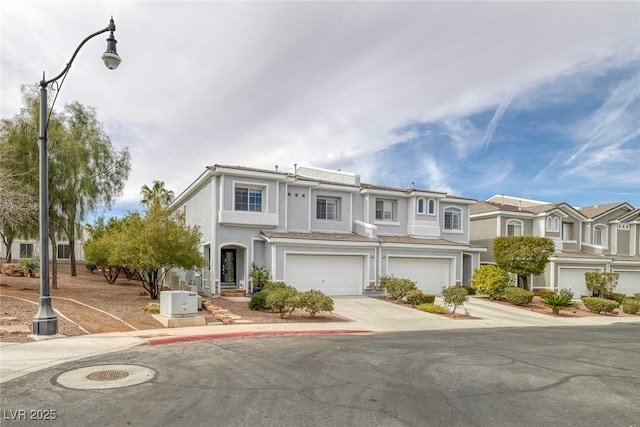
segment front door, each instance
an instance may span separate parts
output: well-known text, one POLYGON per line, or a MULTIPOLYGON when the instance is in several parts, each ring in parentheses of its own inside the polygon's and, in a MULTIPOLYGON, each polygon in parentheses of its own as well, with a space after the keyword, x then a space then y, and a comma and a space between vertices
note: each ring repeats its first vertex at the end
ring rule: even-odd
POLYGON ((236 286, 236 249, 221 249, 221 282, 222 286, 236 286))

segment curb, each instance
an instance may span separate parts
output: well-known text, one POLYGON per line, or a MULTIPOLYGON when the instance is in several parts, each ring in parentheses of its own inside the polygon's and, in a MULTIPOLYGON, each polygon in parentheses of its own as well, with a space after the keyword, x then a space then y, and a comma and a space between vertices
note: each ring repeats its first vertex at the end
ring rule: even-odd
POLYGON ((369 330, 343 329, 335 330, 310 330, 306 331, 302 330, 296 331, 259 331, 237 332, 180 336, 166 337, 151 339, 147 340, 150 346, 186 342, 198 341, 212 339, 223 339, 230 338, 253 337, 279 336, 294 335, 307 335, 362 334, 373 333, 369 330))

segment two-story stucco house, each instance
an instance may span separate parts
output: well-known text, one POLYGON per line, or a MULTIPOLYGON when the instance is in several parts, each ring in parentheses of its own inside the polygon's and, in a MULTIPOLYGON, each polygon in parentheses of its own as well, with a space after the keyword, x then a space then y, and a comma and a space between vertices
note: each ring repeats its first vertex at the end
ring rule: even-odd
POLYGON ((566 203, 551 203, 506 196, 496 195, 486 201, 479 201, 471 207, 471 243, 488 247, 488 252, 481 254, 481 262, 493 263, 493 239, 502 236, 518 236, 525 235, 549 237, 555 241, 556 250, 543 275, 533 277, 533 289, 554 289, 569 288, 574 290, 574 298, 589 294, 585 284, 584 272, 603 271, 620 273, 617 292, 632 294, 640 292, 640 209, 636 209, 627 203, 616 203, 580 208, 575 208, 566 203))
MULTIPOLYGON (((472 271, 480 262, 480 253, 485 249, 469 245, 469 208, 476 201, 428 190, 392 188, 361 183, 358 175, 346 172, 296 166, 292 173, 235 166, 214 165, 210 167, 173 201, 171 209, 184 211, 187 224, 198 226, 202 234, 201 251, 208 263, 202 274, 202 292, 218 295, 223 289, 241 289, 251 293, 250 270, 252 264, 267 267, 273 280, 282 280, 302 290, 318 289, 329 295, 358 295, 375 286, 379 277, 389 275, 414 279, 420 289, 430 293, 439 293, 442 287, 457 284, 467 284, 472 271)), ((192 272, 181 272, 188 281, 192 272)))

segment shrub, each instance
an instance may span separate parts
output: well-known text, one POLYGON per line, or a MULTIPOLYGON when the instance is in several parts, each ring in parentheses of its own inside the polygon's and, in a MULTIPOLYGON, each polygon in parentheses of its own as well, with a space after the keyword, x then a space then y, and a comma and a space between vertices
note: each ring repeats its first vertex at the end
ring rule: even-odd
POLYGON ((292 287, 286 286, 285 288, 269 289, 266 298, 266 309, 280 312, 280 317, 283 318, 287 314, 291 315, 291 314, 296 308, 300 308, 302 304, 299 291, 292 287))
POLYGON ((380 279, 387 293, 397 300, 396 302, 405 297, 409 291, 417 289, 415 282, 405 278, 386 277, 380 279))
POLYGON ((622 308, 624 313, 631 314, 637 314, 640 310, 640 300, 633 298, 626 298, 622 303, 622 308))
POLYGON ((572 300, 573 296, 573 291, 566 289, 562 289, 558 294, 554 293, 548 293, 543 296, 541 300, 542 304, 552 309, 553 314, 558 315, 561 309, 567 309, 574 306, 574 304, 572 300))
POLYGON ((547 295, 550 294, 557 294, 553 291, 548 289, 539 289, 537 290, 533 290, 532 292, 534 296, 537 296, 542 298, 547 295))
POLYGON ((91 272, 91 273, 95 273, 98 267, 96 263, 91 262, 87 261, 85 265, 86 265, 87 270, 91 272))
POLYGON ((634 299, 639 300, 640 300, 640 293, 635 293, 634 295, 634 299))
POLYGON ((513 304, 518 305, 526 305, 532 302, 533 298, 533 293, 523 289, 516 287, 510 286, 505 288, 504 293, 507 300, 513 304))
POLYGON ((262 266, 257 266, 256 264, 252 264, 251 269, 249 274, 252 280, 253 286, 254 288, 258 288, 262 289, 270 280, 270 274, 266 267, 262 266))
POLYGON ((504 292, 504 288, 510 283, 510 278, 508 273, 494 265, 482 265, 475 269, 470 280, 472 288, 478 293, 489 296, 492 299, 496 299, 502 296, 504 292))
POLYGON ((156 314, 160 313, 160 304, 156 302, 149 302, 143 307, 143 311, 147 312, 148 313, 156 314))
POLYGON ((300 302, 301 307, 305 309, 309 314, 312 319, 318 311, 325 311, 329 312, 333 311, 334 307, 334 303, 333 299, 327 296, 320 291, 311 289, 313 290, 306 291, 299 294, 300 302))
POLYGON ((450 286, 448 287, 443 287, 441 292, 443 299, 444 303, 448 306, 453 305, 453 310, 452 315, 455 316, 455 312, 457 307, 462 305, 468 301, 468 294, 465 288, 458 286, 450 286))
POLYGON ((434 303, 435 299, 435 295, 425 294, 421 290, 415 289, 407 292, 406 299, 408 303, 415 307, 422 304, 434 303))
POLYGON ((585 275, 585 281, 587 289, 592 292, 596 296, 602 296, 605 294, 611 294, 617 285, 619 273, 591 272, 587 272, 585 275))
POLYGON ((436 304, 430 303, 424 303, 426 304, 421 304, 416 307, 418 310, 430 313, 437 314, 445 314, 448 312, 447 308, 436 304))
POLYGON ((618 303, 618 308, 621 304, 622 306, 623 301, 627 298, 625 294, 619 293, 607 293, 602 296, 602 298, 603 298, 615 301, 618 303))
POLYGON ((285 282, 281 281, 276 281, 278 282, 272 281, 270 281, 263 285, 263 290, 271 291, 272 290, 281 289, 285 289, 289 287, 285 282))
POLYGON ((254 294, 253 294, 248 304, 249 309, 259 311, 266 310, 266 299, 269 291, 263 290, 254 294))
POLYGON ((591 311, 597 313, 610 313, 618 307, 618 302, 598 297, 588 297, 583 299, 584 305, 591 311))
POLYGON ((465 286, 465 288, 467 291, 468 295, 475 295, 476 293, 475 289, 469 286, 465 286))
POLYGON ((35 256, 30 258, 20 260, 20 270, 26 275, 31 275, 38 272, 40 268, 40 261, 39 257, 35 256))

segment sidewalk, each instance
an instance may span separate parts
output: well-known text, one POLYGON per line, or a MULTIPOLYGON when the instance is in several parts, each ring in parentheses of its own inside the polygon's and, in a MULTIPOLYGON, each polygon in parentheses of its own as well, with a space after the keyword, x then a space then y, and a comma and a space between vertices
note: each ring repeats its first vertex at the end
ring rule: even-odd
MULTIPOLYGON (((336 297, 334 312, 353 321, 322 323, 294 323, 216 325, 182 328, 169 328, 57 338, 27 343, 0 343, 0 384, 24 375, 64 363, 104 354, 121 351, 144 345, 154 345, 219 338, 314 334, 376 333, 386 332, 512 327, 592 326, 620 323, 640 325, 640 317, 615 318, 603 316, 574 318, 559 318, 492 303, 480 298, 471 298, 464 306, 475 319, 454 319, 426 313, 367 297, 336 297)), ((459 308, 460 315, 464 313, 464 308, 459 308)))

